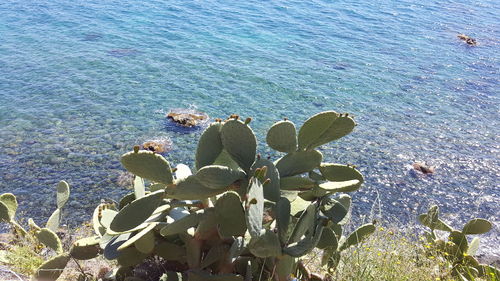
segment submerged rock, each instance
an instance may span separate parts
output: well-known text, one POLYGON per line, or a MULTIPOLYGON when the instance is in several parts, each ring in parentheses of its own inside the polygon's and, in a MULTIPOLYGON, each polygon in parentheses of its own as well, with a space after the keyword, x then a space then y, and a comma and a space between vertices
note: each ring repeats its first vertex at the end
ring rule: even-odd
POLYGON ((460 34, 458 35, 457 36, 457 37, 468 44, 468 45, 475 46, 477 45, 477 41, 475 39, 468 36, 464 34, 460 34))
POLYGON ((413 165, 414 170, 422 172, 424 174, 430 174, 434 173, 435 169, 435 167, 433 166, 429 166, 422 162, 415 162, 413 165))
POLYGON ((142 148, 146 150, 152 151, 158 153, 164 153, 170 151, 172 148, 172 141, 168 138, 163 138, 159 139, 149 140, 142 144, 142 148))
POLYGON ((188 109, 182 110, 183 109, 179 109, 175 110, 172 110, 165 116, 169 119, 185 127, 192 127, 200 125, 208 120, 208 115, 202 112, 192 110, 188 109))

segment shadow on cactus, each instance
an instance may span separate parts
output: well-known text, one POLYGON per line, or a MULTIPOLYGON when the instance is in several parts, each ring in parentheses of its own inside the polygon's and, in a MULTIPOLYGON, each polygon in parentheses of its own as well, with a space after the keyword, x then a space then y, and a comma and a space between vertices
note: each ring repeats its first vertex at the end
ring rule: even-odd
POLYGON ((474 280, 478 277, 483 278, 489 278, 492 276, 500 276, 498 269, 492 266, 484 264, 480 264, 474 256, 480 245, 480 238, 475 237, 469 242, 467 235, 483 234, 489 232, 493 226, 487 219, 477 218, 471 220, 464 225, 461 230, 454 229, 439 218, 439 209, 437 205, 434 205, 429 208, 428 213, 419 215, 419 221, 424 225, 431 229, 425 232, 425 236, 432 250, 437 252, 445 260, 449 262, 452 275, 459 280, 474 280), (448 232, 448 240, 446 241, 437 237, 435 230, 448 232))
POLYGON ((135 175, 134 192, 124 196, 117 207, 100 205, 94 210, 93 225, 105 258, 116 261, 121 266, 113 272, 115 280, 142 280, 133 270, 153 258, 162 262, 163 276, 146 276, 147 280, 225 280, 291 280, 291 275, 310 277, 308 271, 300 268, 300 258, 316 248, 323 250, 323 264, 334 269, 343 250, 358 243, 376 230, 372 224, 363 225, 349 235, 343 234, 343 225, 350 219, 351 197, 344 193, 358 190, 363 182, 363 176, 352 166, 323 162, 323 155, 316 148, 351 133, 356 124, 349 115, 328 111, 313 116, 306 121, 297 133, 294 123, 287 120, 278 122, 269 129, 266 139, 270 147, 285 154, 274 162, 257 155, 257 140, 249 125, 251 118, 242 121, 236 116, 214 122, 201 135, 197 149, 194 173, 187 165, 179 164, 174 169, 164 157, 149 151, 139 151, 139 147, 121 157, 121 162, 126 169, 135 175))

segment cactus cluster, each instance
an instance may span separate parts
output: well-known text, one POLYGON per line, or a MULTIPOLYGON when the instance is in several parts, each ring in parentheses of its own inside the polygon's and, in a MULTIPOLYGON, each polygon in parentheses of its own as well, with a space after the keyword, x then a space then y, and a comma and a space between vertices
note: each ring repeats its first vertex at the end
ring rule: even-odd
POLYGON ((317 248, 324 251, 323 262, 333 268, 338 261, 342 250, 358 243, 376 229, 372 224, 363 225, 347 236, 343 233, 343 225, 350 219, 351 197, 344 193, 358 190, 363 182, 363 176, 352 166, 328 163, 323 163, 323 156, 317 147, 345 136, 353 130, 355 123, 350 116, 329 111, 317 114, 308 119, 297 133, 295 125, 287 120, 275 123, 269 130, 266 140, 270 147, 285 154, 275 162, 257 155, 257 140, 250 126, 250 117, 243 122, 235 115, 224 121, 219 119, 208 126, 201 136, 197 147, 194 173, 186 165, 180 164, 173 168, 164 157, 153 152, 140 150, 138 146, 122 156, 121 162, 126 169, 135 175, 134 191, 121 199, 118 205, 101 204, 94 210, 93 221, 96 237, 88 240, 100 244, 105 258, 117 261, 120 267, 112 273, 116 280, 141 280, 133 276, 133 269, 151 256, 159 257, 165 262, 167 270, 159 280, 221 280, 225 281, 262 280, 269 278, 282 281, 290 280, 292 274, 306 276, 302 279, 319 280, 301 266, 300 257, 317 248))
POLYGON ((500 276, 498 269, 492 266, 484 264, 480 264, 474 256, 479 247, 480 241, 480 237, 475 237, 469 241, 466 235, 474 235, 488 233, 492 227, 492 223, 485 219, 480 218, 476 218, 469 221, 460 229, 455 229, 439 218, 439 208, 436 204, 429 208, 427 213, 419 215, 419 220, 421 224, 430 228, 430 231, 425 231, 425 236, 429 244, 432 245, 432 250, 437 251, 445 259, 450 263, 453 276, 459 280, 474 280, 478 277, 487 277, 491 273, 496 276, 500 276), (448 240, 446 241, 437 237, 435 230, 448 232, 448 240))
MULTIPOLYGON (((34 277, 37 279, 48 280, 56 280, 63 272, 70 259, 81 260, 91 259, 97 257, 101 251, 97 237, 91 237, 82 239, 75 242, 68 251, 64 250, 61 240, 57 233, 61 219, 62 209, 68 200, 70 193, 70 186, 66 181, 60 181, 56 188, 56 195, 57 207, 48 220, 43 228, 37 225, 30 217, 28 221, 29 230, 24 229, 15 219, 15 216, 18 205, 16 197, 10 193, 5 193, 0 196, 0 220, 11 224, 17 236, 20 236, 37 245, 40 244, 55 251, 56 256, 43 263, 37 270, 34 277)), ((81 277, 86 277, 83 272, 81 277)))

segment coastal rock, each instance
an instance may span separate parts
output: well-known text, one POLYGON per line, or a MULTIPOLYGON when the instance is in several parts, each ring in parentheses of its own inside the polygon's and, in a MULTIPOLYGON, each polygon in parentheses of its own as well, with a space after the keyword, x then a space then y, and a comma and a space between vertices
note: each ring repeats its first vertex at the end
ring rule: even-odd
POLYGON ((143 143, 142 146, 143 149, 158 153, 164 153, 170 151, 172 147, 172 141, 168 138, 161 138, 163 139, 159 139, 149 140, 143 143))
POLYGON ((192 127, 200 125, 202 123, 206 122, 208 119, 208 115, 204 113, 188 109, 184 110, 180 109, 182 110, 172 110, 165 116, 169 119, 185 127, 192 127))
POLYGON ((475 46, 477 45, 477 41, 475 39, 468 36, 464 34, 460 34, 458 35, 457 36, 457 37, 468 44, 468 45, 475 46))
POLYGON ((427 165, 423 162, 415 162, 413 165, 414 170, 422 172, 424 174, 430 174, 434 173, 435 169, 435 167, 433 166, 429 166, 427 165))

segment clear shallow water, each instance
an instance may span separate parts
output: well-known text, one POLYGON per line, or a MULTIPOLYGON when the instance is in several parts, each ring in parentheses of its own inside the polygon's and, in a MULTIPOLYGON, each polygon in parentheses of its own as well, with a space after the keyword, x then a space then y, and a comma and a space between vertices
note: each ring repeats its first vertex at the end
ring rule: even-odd
MULTIPOLYGON (((162 112, 192 105, 214 117, 225 117, 233 113, 253 117, 252 126, 261 141, 273 122, 286 117, 300 125, 309 115, 326 110, 352 113, 359 124, 354 133, 338 142, 322 147, 326 161, 356 164, 367 178, 365 188, 353 196, 357 213, 367 214, 374 204, 384 218, 391 221, 411 222, 432 203, 438 203, 446 218, 457 226, 478 215, 496 222, 495 229, 484 244, 491 251, 499 252, 500 194, 499 96, 500 58, 500 6, 497 1, 249 1, 99 1, 43 1, 4 0, 0 4, 0 191, 17 194, 23 212, 44 222, 55 207, 54 187, 63 178, 72 185, 72 195, 66 212, 67 223, 78 223, 87 218, 100 198, 116 198, 128 191, 116 184, 122 171, 118 157, 137 143, 154 138, 171 138, 175 148, 166 156, 173 164, 186 163, 192 166, 196 144, 201 130, 184 131, 168 124, 162 112), (417 159, 437 166, 436 175, 423 176, 410 172, 408 167, 417 159), (480 46, 469 47, 455 37, 460 32, 476 37, 480 46)), ((270 153, 261 143, 260 153, 270 153)))

